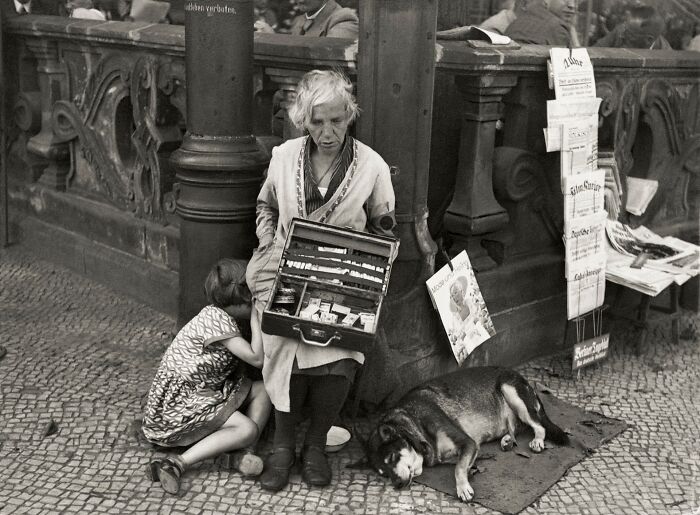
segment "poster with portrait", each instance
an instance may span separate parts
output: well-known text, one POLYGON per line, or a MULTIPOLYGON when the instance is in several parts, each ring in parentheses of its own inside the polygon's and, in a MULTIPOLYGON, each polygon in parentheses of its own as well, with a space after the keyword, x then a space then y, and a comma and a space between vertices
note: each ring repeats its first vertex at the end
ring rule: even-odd
POLYGON ((460 367, 468 356, 481 344, 495 334, 495 329, 482 295, 466 251, 463 251, 451 260, 452 267, 445 265, 434 275, 426 281, 427 288, 433 303, 439 314, 451 345, 452 351, 460 367))

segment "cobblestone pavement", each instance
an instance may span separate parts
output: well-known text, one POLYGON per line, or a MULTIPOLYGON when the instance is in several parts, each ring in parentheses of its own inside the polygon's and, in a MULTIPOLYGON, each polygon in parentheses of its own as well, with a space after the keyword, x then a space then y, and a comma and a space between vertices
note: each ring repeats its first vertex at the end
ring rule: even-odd
MULTIPOLYGON (((308 489, 295 474, 289 489, 277 494, 264 493, 254 481, 224 470, 219 461, 206 462, 185 476, 181 497, 168 496, 157 484, 145 480, 144 467, 155 451, 139 441, 131 425, 140 413, 158 359, 172 337, 174 320, 54 265, 14 248, 0 251, 0 342, 9 351, 0 364, 0 513, 293 513, 492 513, 477 504, 463 504, 446 495, 415 483, 408 491, 397 491, 378 477, 344 466, 358 458, 359 450, 355 442, 332 458, 336 482, 327 489, 308 489)), ((696 319, 686 315, 682 327, 689 338, 676 345, 667 342, 669 329, 662 322, 654 332, 650 349, 639 358, 620 330, 610 358, 604 364, 584 371, 578 380, 572 379, 567 358, 539 360, 521 368, 527 377, 547 385, 562 399, 631 423, 631 428, 576 466, 524 513, 685 513, 699 513, 700 476, 697 437, 700 424, 700 408, 697 398, 700 369, 696 319)))

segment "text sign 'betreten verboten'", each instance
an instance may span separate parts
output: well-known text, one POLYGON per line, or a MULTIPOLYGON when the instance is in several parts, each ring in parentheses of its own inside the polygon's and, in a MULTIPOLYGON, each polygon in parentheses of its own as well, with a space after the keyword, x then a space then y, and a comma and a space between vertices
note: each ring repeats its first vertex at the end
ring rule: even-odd
POLYGON ((228 5, 216 4, 206 4, 195 2, 189 2, 185 4, 185 11, 187 12, 204 14, 211 16, 220 14, 229 15, 233 15, 237 14, 236 8, 228 5))

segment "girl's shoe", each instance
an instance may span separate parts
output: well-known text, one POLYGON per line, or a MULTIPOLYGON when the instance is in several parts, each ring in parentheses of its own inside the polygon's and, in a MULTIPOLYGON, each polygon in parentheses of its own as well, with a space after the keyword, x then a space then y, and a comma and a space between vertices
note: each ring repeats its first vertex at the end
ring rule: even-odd
POLYGON ((160 467, 163 459, 155 459, 150 461, 146 468, 146 475, 149 480, 153 482, 158 482, 159 478, 158 476, 160 467))
POLYGON ((156 465, 157 469, 157 475, 163 489, 168 493, 175 495, 179 492, 181 477, 183 473, 183 468, 177 460, 169 458, 165 458, 156 465))

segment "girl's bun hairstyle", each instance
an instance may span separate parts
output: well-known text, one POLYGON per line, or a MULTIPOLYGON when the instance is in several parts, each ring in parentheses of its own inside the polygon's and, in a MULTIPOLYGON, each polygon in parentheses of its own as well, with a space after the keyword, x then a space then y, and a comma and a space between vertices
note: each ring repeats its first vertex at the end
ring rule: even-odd
POLYGON ((210 271, 205 281, 205 290, 207 301, 211 304, 221 308, 232 305, 247 304, 251 302, 251 293, 246 283, 245 277, 247 264, 247 260, 225 258, 218 261, 210 271))

